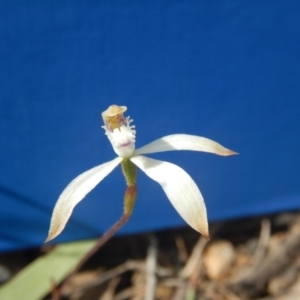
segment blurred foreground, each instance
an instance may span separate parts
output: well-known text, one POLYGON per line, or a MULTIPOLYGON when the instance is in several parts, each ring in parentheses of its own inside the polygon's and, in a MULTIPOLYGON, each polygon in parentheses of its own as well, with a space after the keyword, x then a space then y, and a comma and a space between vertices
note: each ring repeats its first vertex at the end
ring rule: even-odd
MULTIPOLYGON (((211 224, 211 238, 208 242, 196 232, 188 228, 175 229, 143 234, 119 237, 113 238, 88 261, 80 271, 71 279, 62 292, 62 299, 71 299, 90 300, 99 299, 108 300, 137 299, 178 300, 184 299, 219 300, 258 299, 271 300, 290 300, 299 299, 300 289, 300 214, 295 212, 255 218, 238 220, 211 224)), ((44 246, 40 249, 36 249, 3 254, 0 255, 0 279, 4 282, 13 282, 16 274, 32 264, 38 257, 42 258, 55 251, 55 247, 44 246)), ((49 290, 51 290, 51 280, 45 277, 44 281, 49 281, 49 290)), ((49 293, 44 299, 52 299, 49 293)), ((25 294, 23 299, 35 300, 27 298, 25 294)))

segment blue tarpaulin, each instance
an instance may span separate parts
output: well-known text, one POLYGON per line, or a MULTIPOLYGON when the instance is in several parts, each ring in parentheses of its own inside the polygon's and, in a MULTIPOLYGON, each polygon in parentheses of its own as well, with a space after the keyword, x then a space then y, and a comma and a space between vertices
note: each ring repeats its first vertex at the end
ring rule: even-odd
MULTIPOLYGON (((300 2, 296 0, 278 1, 157 1, 25 1, 0 2, 0 128, 1 132, 0 155, 0 251, 4 251, 41 245, 46 237, 53 208, 60 193, 71 180, 84 171, 114 158, 115 154, 101 127, 102 120, 99 114, 112 104, 126 105, 137 129, 137 147, 168 134, 185 133, 208 137, 241 154, 234 157, 221 157, 210 154, 186 151, 177 151, 154 154, 149 156, 174 163, 185 169, 197 183, 205 199, 210 221, 283 211, 300 207, 299 168, 300 138, 300 2)), ((65 230, 56 241, 60 242, 99 236, 122 215, 125 182, 119 167, 77 206, 65 230)), ((138 178, 139 195, 132 218, 120 232, 124 234, 184 225, 158 184, 139 171, 138 178)))

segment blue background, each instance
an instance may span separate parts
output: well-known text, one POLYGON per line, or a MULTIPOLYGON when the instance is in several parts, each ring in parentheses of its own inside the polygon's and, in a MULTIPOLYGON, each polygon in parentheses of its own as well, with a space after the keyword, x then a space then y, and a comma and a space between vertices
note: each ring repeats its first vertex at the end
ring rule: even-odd
MULTIPOLYGON (((47 234, 52 210, 59 195, 67 184, 83 171, 114 158, 115 154, 101 127, 100 113, 112 104, 125 105, 137 128, 137 148, 167 134, 186 133, 208 137, 239 153, 237 157, 220 157, 209 154, 183 151, 156 154, 150 156, 178 164, 192 176, 200 188, 206 201, 210 221, 247 216, 300 208, 299 168, 300 136, 299 116, 300 108, 300 2, 296 0, 278 1, 131 1, 17 1, 0 1, 0 204, 0 251, 41 245, 47 234)), ((77 206, 65 230, 56 241, 67 241, 98 236, 118 219, 122 212, 125 182, 118 167, 77 206)), ((140 171, 138 177, 139 195, 133 217, 120 233, 128 233, 165 228, 184 224, 170 204, 160 187, 140 171)))

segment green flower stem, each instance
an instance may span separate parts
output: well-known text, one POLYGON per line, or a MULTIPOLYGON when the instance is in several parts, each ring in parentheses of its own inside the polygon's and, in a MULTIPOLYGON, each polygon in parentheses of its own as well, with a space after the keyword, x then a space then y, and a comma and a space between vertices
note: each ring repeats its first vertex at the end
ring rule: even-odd
POLYGON ((124 177, 125 177, 126 182, 127 186, 131 186, 136 184, 137 174, 137 168, 128 158, 124 158, 122 162, 121 163, 124 177))
POLYGON ((125 178, 127 186, 124 197, 124 215, 130 216, 132 213, 135 203, 137 195, 137 188, 136 184, 137 174, 137 168, 128 158, 124 158, 121 164, 122 166, 123 174, 125 178))
POLYGON ((137 195, 137 188, 135 184, 133 185, 128 186, 125 192, 124 199, 124 215, 129 216, 131 215, 134 207, 137 195))

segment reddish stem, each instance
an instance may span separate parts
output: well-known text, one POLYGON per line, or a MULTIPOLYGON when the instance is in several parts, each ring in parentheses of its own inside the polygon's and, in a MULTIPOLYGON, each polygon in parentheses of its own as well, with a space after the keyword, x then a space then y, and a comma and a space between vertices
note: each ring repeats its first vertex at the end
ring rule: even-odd
POLYGON ((101 236, 96 244, 81 258, 79 262, 73 270, 62 284, 59 290, 57 292, 56 288, 53 288, 52 296, 52 300, 60 300, 61 296, 61 292, 62 292, 64 287, 69 283, 71 279, 78 271, 90 257, 110 239, 129 219, 130 215, 127 215, 123 214, 119 220, 108 230, 101 236))

